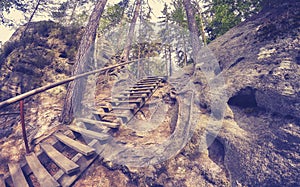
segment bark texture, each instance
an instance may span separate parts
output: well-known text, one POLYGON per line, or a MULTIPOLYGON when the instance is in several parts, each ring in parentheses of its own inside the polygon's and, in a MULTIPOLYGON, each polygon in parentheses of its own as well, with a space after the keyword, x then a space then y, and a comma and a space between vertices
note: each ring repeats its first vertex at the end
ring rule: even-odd
MULTIPOLYGON (((77 53, 73 71, 72 75, 77 75, 85 72, 87 66, 88 61, 86 61, 86 56, 89 52, 92 45, 95 39, 97 30, 101 16, 104 10, 107 0, 99 0, 96 4, 92 13, 90 17, 84 33, 77 53)), ((82 80, 72 81, 68 86, 68 88, 63 109, 60 117, 60 121, 66 123, 70 123, 72 119, 74 112, 78 111, 81 106, 80 102, 82 98, 82 94, 83 84, 82 80)))
POLYGON ((195 65, 198 61, 199 63, 198 52, 200 52, 201 44, 200 40, 198 36, 199 36, 199 30, 196 23, 195 16, 194 18, 195 13, 191 4, 190 0, 183 0, 184 6, 185 8, 188 21, 188 26, 190 33, 190 37, 193 51, 192 53, 193 59, 195 63, 195 65))

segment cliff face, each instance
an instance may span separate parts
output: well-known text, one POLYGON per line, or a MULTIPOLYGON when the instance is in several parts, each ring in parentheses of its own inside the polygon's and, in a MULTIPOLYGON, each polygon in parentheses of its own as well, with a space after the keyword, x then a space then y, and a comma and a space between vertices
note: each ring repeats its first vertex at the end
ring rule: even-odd
MULTIPOLYGON (((248 21, 233 29, 212 43, 210 47, 218 57, 220 66, 223 70, 222 74, 228 79, 230 85, 228 85, 228 93, 232 95, 238 90, 243 90, 250 86, 253 91, 253 97, 255 97, 258 107, 265 108, 284 115, 300 116, 300 110, 299 105, 300 99, 299 84, 300 80, 299 73, 300 58, 299 47, 299 3, 285 3, 280 7, 269 10, 265 10, 258 15, 254 16, 248 21), (273 102, 275 100, 278 102, 273 102)), ((230 103, 235 103, 234 98, 230 103)))
POLYGON ((300 170, 299 164, 300 152, 300 85, 300 29, 299 22, 300 2, 284 3, 279 7, 261 11, 262 12, 236 27, 209 45, 218 59, 222 72, 217 76, 225 78, 229 109, 231 115, 223 127, 217 138, 225 146, 225 157, 224 162, 233 183, 249 186, 298 186, 300 182, 299 176, 300 170))

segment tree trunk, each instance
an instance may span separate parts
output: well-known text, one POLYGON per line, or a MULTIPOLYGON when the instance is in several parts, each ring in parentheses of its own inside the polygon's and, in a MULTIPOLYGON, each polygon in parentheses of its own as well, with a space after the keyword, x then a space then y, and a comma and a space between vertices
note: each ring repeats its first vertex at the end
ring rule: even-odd
MULTIPOLYGON (((139 39, 138 43, 139 41, 138 46, 138 62, 137 75, 137 79, 140 79, 141 77, 141 64, 140 66, 141 62, 140 60, 141 56, 141 46, 142 40, 141 42, 141 38, 140 35, 138 39, 139 39)), ((142 26, 141 28, 142 24, 141 26, 142 18, 142 7, 140 10, 140 14, 139 21, 140 19, 139 31, 138 29, 139 35, 142 31, 142 26)))
POLYGON ((201 7, 200 8, 199 2, 196 2, 196 7, 197 5, 198 12, 200 23, 200 30, 204 46, 207 46, 207 41, 205 33, 205 28, 203 19, 201 7))
POLYGON ((189 30, 190 32, 190 37, 193 51, 192 52, 193 59, 195 64, 199 62, 200 59, 199 58, 198 52, 200 52, 201 45, 199 37, 199 32, 194 15, 195 15, 193 8, 191 4, 190 0, 183 0, 183 1, 187 16, 189 30))
POLYGON ((171 45, 168 46, 169 54, 169 75, 172 76, 172 54, 171 45))
POLYGON ((207 47, 207 39, 206 38, 204 26, 202 14, 200 9, 199 11, 199 15, 201 30, 202 39, 205 47, 206 45, 207 47))
POLYGON ((167 77, 169 75, 168 68, 168 58, 167 45, 165 45, 167 44, 163 45, 164 53, 165 67, 166 75, 167 77))
POLYGON ((186 43, 184 33, 182 33, 183 45, 183 53, 184 57, 183 61, 184 59, 183 67, 186 67, 187 65, 187 58, 186 43))
POLYGON ((138 48, 138 62, 137 67, 138 65, 137 70, 137 79, 140 79, 140 65, 141 51, 141 47, 139 43, 138 48))
POLYGON ((126 43, 125 45, 126 45, 124 50, 123 53, 122 57, 125 62, 127 62, 129 58, 129 52, 131 48, 133 37, 134 39, 134 32, 136 24, 137 19, 140 11, 141 5, 141 0, 136 0, 136 5, 133 17, 131 21, 129 30, 126 43))
MULTIPOLYGON (((93 11, 90 17, 84 33, 82 37, 80 45, 76 55, 76 60, 74 65, 72 74, 77 75, 82 73, 86 70, 87 64, 86 58, 93 43, 96 37, 96 33, 102 13, 103 13, 107 0, 99 0, 95 6, 93 11)), ((82 107, 81 103, 82 97, 83 82, 80 78, 80 80, 71 82, 68 86, 67 92, 62 112, 60 117, 60 121, 66 123, 70 123, 73 117, 74 112, 77 112, 82 107)))

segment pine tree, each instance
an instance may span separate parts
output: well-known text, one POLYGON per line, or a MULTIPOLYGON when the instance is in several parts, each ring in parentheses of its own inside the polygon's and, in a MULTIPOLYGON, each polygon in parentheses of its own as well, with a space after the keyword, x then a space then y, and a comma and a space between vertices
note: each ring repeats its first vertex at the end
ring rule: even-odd
POLYGON ((169 6, 165 3, 164 6, 164 8, 162 12, 163 16, 159 17, 161 20, 160 22, 159 20, 159 25, 161 28, 160 32, 159 30, 159 35, 162 41, 162 45, 164 50, 163 58, 165 59, 165 64, 166 74, 170 76, 172 75, 172 37, 175 37, 171 35, 174 34, 174 29, 170 26, 171 22, 171 15, 169 6))
POLYGON ((183 67, 187 65, 188 63, 192 62, 192 58, 189 58, 191 50, 188 28, 188 22, 186 13, 184 5, 182 0, 173 0, 171 4, 174 8, 171 12, 171 22, 178 27, 175 28, 173 39, 176 40, 175 47, 176 50, 177 64, 179 67, 183 67))
POLYGON ((131 46, 133 41, 135 28, 137 20, 140 10, 142 1, 140 0, 136 0, 135 11, 134 9, 134 14, 131 21, 129 31, 127 37, 126 45, 123 52, 122 57, 122 59, 126 62, 127 62, 129 58, 129 54, 131 46))
POLYGON ((190 34, 190 38, 192 47, 192 53, 193 61, 196 63, 198 63, 200 59, 198 59, 199 55, 198 56, 198 52, 200 52, 201 44, 199 37, 199 31, 195 18, 195 13, 192 5, 190 1, 191 0, 183 0, 183 2, 186 12, 188 22, 188 26, 190 34))
MULTIPOLYGON (((88 65, 85 59, 96 37, 96 32, 99 25, 100 19, 104 10, 107 0, 99 0, 95 6, 93 11, 90 17, 84 33, 82 37, 80 45, 76 56, 76 60, 74 65, 72 74, 77 75, 82 73, 86 70, 88 65)), ((82 93, 83 84, 82 80, 78 80, 80 81, 75 81, 71 82, 68 86, 66 97, 64 104, 62 113, 60 117, 60 122, 70 123, 72 119, 74 112, 78 112, 81 107, 82 93)))
POLYGON ((101 19, 99 28, 100 32, 104 34, 105 33, 120 24, 121 22, 124 18, 125 10, 128 6, 129 1, 127 0, 123 0, 118 3, 113 5, 108 5, 104 13, 104 14, 101 19))
POLYGON ((211 41, 223 34, 233 27, 238 24, 242 21, 250 17, 256 13, 261 10, 263 3, 269 0, 242 0, 238 1, 234 0, 204 0, 205 4, 205 9, 206 9, 203 13, 206 24, 206 30, 209 36, 209 41, 211 41))

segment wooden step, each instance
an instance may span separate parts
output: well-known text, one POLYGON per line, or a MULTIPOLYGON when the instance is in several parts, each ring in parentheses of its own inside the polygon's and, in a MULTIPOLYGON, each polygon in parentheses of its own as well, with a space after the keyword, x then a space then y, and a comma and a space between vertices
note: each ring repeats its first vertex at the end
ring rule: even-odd
POLYGON ((138 107, 142 101, 143 103, 143 99, 141 98, 139 98, 135 100, 120 100, 122 101, 118 100, 115 100, 111 101, 112 105, 115 106, 125 104, 132 104, 133 103, 137 105, 138 107))
POLYGON ((118 110, 128 110, 135 111, 133 110, 137 109, 137 105, 135 104, 128 104, 130 105, 122 106, 115 106, 113 107, 113 111, 118 110))
POLYGON ((71 138, 70 138, 62 133, 57 133, 56 132, 55 137, 64 144, 80 153, 86 156, 89 156, 95 153, 95 149, 86 145, 81 143, 81 142, 74 140, 71 138))
POLYGON ((132 91, 124 91, 126 92, 121 92, 122 95, 131 95, 144 94, 148 94, 148 95, 153 92, 149 91, 134 91, 136 92, 132 91))
POLYGON ((6 187, 5 181, 1 175, 0 176, 0 187, 6 187))
POLYGON ((168 78, 165 76, 150 76, 145 79, 154 79, 165 80, 168 78))
POLYGON ((87 137, 96 139, 102 141, 108 140, 110 137, 110 136, 106 134, 93 131, 85 129, 75 126, 69 126, 70 129, 75 132, 79 133, 84 136, 88 136, 87 137))
POLYGON ((138 82, 145 81, 159 81, 162 79, 152 78, 143 78, 139 80, 138 81, 138 82))
POLYGON ((21 168, 19 164, 14 164, 8 163, 9 170, 13 183, 15 187, 29 187, 29 186, 23 173, 21 168))
POLYGON ((117 96, 112 98, 115 99, 124 100, 137 99, 141 99, 139 98, 143 99, 148 97, 147 94, 142 94, 138 96, 117 96))
POLYGON ((152 83, 158 83, 162 81, 159 79, 144 79, 137 82, 140 83, 149 83, 147 84, 152 83))
POLYGON ((120 124, 117 123, 113 123, 101 121, 95 120, 84 118, 76 118, 76 120, 81 121, 81 122, 90 124, 95 125, 105 126, 111 128, 115 128, 113 129, 119 128, 120 124))
POLYGON ((162 78, 158 77, 148 77, 140 79, 141 81, 148 80, 162 80, 162 78))
MULTIPOLYGON (((57 171, 53 177, 60 183, 62 187, 70 187, 76 180, 92 163, 95 159, 99 157, 99 155, 97 154, 92 155, 88 157, 84 156, 80 153, 77 153, 71 160, 74 162, 78 163, 79 166, 80 164, 80 172, 77 172, 71 175, 68 175, 62 170, 61 169, 57 171)), ((98 141, 99 140, 93 139, 89 144, 88 142, 88 146, 91 147, 95 148, 98 152, 102 151, 101 146, 98 141)))
POLYGON ((162 79, 166 77, 167 76, 163 76, 157 75, 159 76, 148 76, 145 78, 161 78, 162 79))
POLYGON ((158 84, 160 81, 161 80, 141 80, 136 84, 158 84))
POLYGON ((41 143, 40 145, 41 147, 52 161, 58 165, 66 174, 70 174, 79 170, 79 165, 78 165, 64 156, 63 154, 58 151, 51 145, 47 143, 41 143))
POLYGON ((131 87, 136 88, 149 87, 154 87, 158 85, 156 83, 148 84, 144 84, 138 83, 133 86, 131 87))
POLYGON ((105 103, 97 105, 97 106, 101 108, 102 108, 104 112, 110 112, 112 109, 112 107, 110 103, 105 103))
POLYGON ((150 81, 150 83, 144 82, 146 83, 140 82, 138 82, 134 85, 137 86, 157 86, 159 82, 158 81, 156 82, 151 83, 150 81))
MULTIPOLYGON (((71 175, 67 175, 63 170, 59 169, 55 174, 53 177, 60 183, 62 187, 70 187, 79 177, 92 163, 95 159, 99 157, 99 155, 97 154, 92 155, 88 157, 85 156, 80 153, 77 153, 71 160, 74 162, 78 163, 79 166, 80 164, 80 171, 75 173, 71 175)), ((91 147, 95 148, 98 152, 102 151, 101 146, 98 141, 99 140, 93 139, 89 144, 88 142, 88 146, 91 147)))
MULTIPOLYGON (((88 129, 94 131, 100 132, 105 134, 109 134, 108 133, 111 128, 108 127, 103 125, 95 124, 88 123, 81 119, 85 119, 83 118, 76 118, 76 122, 80 122, 78 123, 80 124, 75 126, 81 127, 80 123, 83 124, 84 124, 83 128, 88 129)), ((100 117, 92 113, 92 115, 96 117, 96 121, 97 120, 101 121, 100 117)), ((93 110, 90 111, 99 111, 95 109, 93 110)), ((93 120, 92 118, 91 120, 93 120)))
POLYGON ((37 179, 40 185, 40 186, 44 187, 59 187, 60 185, 48 172, 40 162, 37 157, 34 153, 32 153, 25 156, 27 162, 33 173, 37 179))
POLYGON ((149 90, 153 90, 156 88, 154 87, 145 87, 143 88, 135 88, 125 89, 125 91, 144 91, 147 90, 145 91, 149 90))
POLYGON ((154 89, 157 85, 150 85, 152 86, 148 85, 137 85, 129 87, 131 89, 148 89, 146 88, 150 89, 154 89))
POLYGON ((110 117, 123 118, 127 118, 128 116, 128 115, 120 113, 112 113, 114 112, 108 113, 96 111, 92 111, 93 114, 96 115, 97 115, 102 118, 103 117, 107 116, 110 117))
POLYGON ((96 117, 98 120, 98 117, 101 121, 104 117, 108 116, 106 117, 112 117, 121 119, 122 124, 123 123, 126 123, 128 120, 128 115, 124 114, 110 113, 105 113, 97 111, 93 111, 93 113, 96 117))

